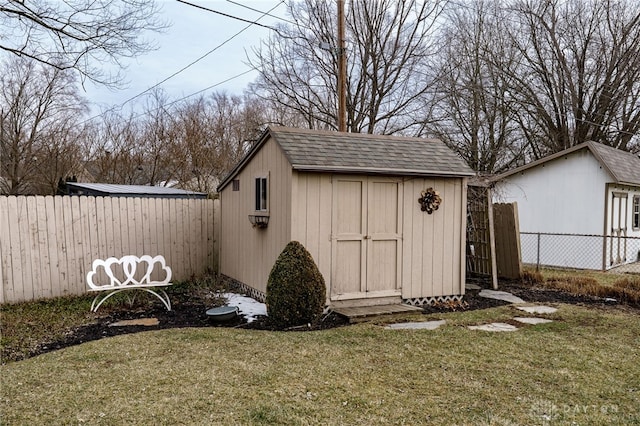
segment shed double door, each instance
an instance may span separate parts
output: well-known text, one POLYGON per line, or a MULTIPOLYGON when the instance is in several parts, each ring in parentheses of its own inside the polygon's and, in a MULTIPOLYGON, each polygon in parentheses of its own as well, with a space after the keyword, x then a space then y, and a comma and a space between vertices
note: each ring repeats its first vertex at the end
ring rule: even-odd
POLYGON ((332 217, 332 270, 330 300, 340 300, 400 296, 401 291, 402 209, 401 194, 402 182, 398 179, 381 177, 343 176, 334 176, 332 183, 333 188, 332 217))

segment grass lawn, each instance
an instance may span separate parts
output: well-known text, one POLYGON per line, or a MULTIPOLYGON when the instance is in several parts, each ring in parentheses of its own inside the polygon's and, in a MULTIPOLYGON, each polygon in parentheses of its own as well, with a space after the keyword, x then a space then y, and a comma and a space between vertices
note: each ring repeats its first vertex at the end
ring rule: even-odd
POLYGON ((632 311, 559 305, 558 313, 546 315, 553 323, 522 327, 515 332, 493 333, 469 330, 464 326, 528 315, 510 306, 469 312, 408 316, 407 320, 446 319, 448 324, 437 330, 388 330, 379 324, 368 323, 315 332, 276 332, 226 328, 174 329, 138 333, 103 339, 0 366, 2 424, 287 424, 296 425, 319 424, 426 424, 457 425, 640 424, 640 318, 632 311))

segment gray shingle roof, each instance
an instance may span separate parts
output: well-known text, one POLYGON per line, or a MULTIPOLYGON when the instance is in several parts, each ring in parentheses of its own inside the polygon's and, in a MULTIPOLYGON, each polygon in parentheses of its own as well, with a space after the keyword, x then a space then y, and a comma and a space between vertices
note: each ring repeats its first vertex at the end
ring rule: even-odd
POLYGON ((256 145, 222 182, 217 190, 221 190, 244 166, 269 138, 273 138, 281 148, 294 170, 305 171, 381 174, 396 175, 435 176, 473 176, 474 173, 461 158, 440 141, 434 139, 414 138, 300 129, 281 127, 269 127, 256 145))
POLYGON ((323 131, 315 131, 278 127, 270 129, 270 134, 281 147, 294 169, 303 170, 370 172, 401 174, 440 175, 470 176, 474 174, 464 161, 439 140, 323 131))
POLYGON ((640 186, 640 156, 595 142, 586 142, 593 153, 609 171, 611 175, 615 178, 617 183, 626 183, 640 186))
POLYGON ((108 184, 100 183, 78 183, 66 182, 67 186, 71 189, 84 194, 102 196, 154 197, 177 198, 185 198, 189 197, 202 198, 206 198, 207 194, 198 192, 188 191, 176 188, 155 186, 135 185, 108 184))
POLYGON ((631 153, 592 141, 588 141, 522 166, 511 170, 495 177, 496 181, 526 170, 571 153, 584 149, 588 149, 609 173, 616 183, 640 186, 640 157, 636 154, 631 153))

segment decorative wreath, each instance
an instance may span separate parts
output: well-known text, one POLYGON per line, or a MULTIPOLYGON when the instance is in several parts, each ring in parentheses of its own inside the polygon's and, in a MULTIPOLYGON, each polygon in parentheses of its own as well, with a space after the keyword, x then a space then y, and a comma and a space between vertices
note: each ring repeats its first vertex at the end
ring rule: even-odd
POLYGON ((436 210, 438 210, 440 203, 441 205, 442 199, 438 191, 434 190, 431 186, 425 190, 421 191, 421 196, 418 200, 421 207, 421 211, 431 214, 436 210))

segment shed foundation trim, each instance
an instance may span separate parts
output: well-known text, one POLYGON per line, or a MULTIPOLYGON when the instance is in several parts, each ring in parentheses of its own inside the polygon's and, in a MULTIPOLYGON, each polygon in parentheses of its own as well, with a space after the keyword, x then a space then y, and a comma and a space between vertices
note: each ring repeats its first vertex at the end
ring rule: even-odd
POLYGON ((448 296, 436 296, 432 297, 412 298, 403 299, 402 303, 409 305, 415 306, 432 305, 436 303, 461 302, 464 296, 465 295, 450 295, 448 296))

